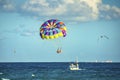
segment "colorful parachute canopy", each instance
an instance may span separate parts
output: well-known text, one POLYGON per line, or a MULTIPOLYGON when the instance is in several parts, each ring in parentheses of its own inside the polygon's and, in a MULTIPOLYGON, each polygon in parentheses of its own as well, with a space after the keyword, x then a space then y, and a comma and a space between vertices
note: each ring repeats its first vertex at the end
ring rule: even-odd
POLYGON ((53 39, 61 37, 65 37, 66 35, 66 30, 67 30, 65 25, 62 21, 55 19, 51 19, 49 20, 48 20, 41 25, 40 30, 40 35, 42 39, 53 39))

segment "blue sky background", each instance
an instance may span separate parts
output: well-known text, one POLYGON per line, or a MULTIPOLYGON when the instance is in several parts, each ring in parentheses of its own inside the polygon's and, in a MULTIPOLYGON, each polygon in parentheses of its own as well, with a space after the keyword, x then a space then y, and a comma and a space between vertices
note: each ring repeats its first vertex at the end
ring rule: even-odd
POLYGON ((102 61, 111 60, 115 62, 120 62, 120 9, 119 0, 0 0, 0 62, 63 62, 67 62, 74 61, 77 55, 79 61, 82 62, 92 62, 98 60, 98 61, 102 61), (53 19, 58 19, 64 22, 67 27, 68 30, 67 35, 65 38, 61 38, 53 40, 42 40, 39 35, 39 29, 42 23, 47 20, 52 18, 53 19), (63 52, 61 54, 57 54, 55 50, 59 47, 57 46, 62 46, 62 48, 63 52), (110 38, 108 39, 104 38, 106 37, 100 38, 100 36, 102 36, 105 35, 110 38))

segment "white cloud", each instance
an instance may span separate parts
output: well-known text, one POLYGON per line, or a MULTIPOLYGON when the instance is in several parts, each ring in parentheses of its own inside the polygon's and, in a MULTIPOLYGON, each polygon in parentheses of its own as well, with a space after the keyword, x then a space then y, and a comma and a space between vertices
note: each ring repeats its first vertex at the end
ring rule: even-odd
POLYGON ((70 19, 73 19, 77 21, 82 21, 82 20, 86 21, 90 20, 94 20, 98 19, 99 13, 98 4, 102 3, 101 2, 101 0, 96 0, 98 1, 94 0, 89 1, 87 0, 60 0, 59 2, 54 0, 52 4, 51 2, 48 2, 48 0, 42 0, 44 1, 38 0, 30 0, 24 4, 22 8, 27 11, 35 13, 39 13, 36 15, 42 16, 46 16, 50 17, 51 16, 62 17, 66 18, 73 17, 70 19), (53 3, 55 4, 57 4, 56 8, 55 6, 54 8, 53 3))
MULTIPOLYGON (((120 8, 119 8, 115 6, 114 5, 111 9, 112 11, 116 13, 116 15, 119 15, 120 17, 120 8)), ((116 16, 115 15, 115 17, 116 17, 116 16)))
POLYGON ((120 18, 120 8, 114 5, 115 6, 112 6, 108 4, 105 4, 101 1, 103 0, 27 0, 26 2, 19 6, 19 12, 17 9, 18 7, 14 7, 16 6, 12 4, 7 2, 7 3, 3 5, 3 8, 7 10, 7 9, 10 10, 10 9, 12 10, 16 10, 16 12, 36 18, 42 19, 42 18, 46 19, 53 18, 57 18, 62 19, 68 21, 80 22, 81 21, 89 21, 93 20, 106 19, 108 20, 113 19, 120 18))
POLYGON ((69 1, 63 1, 67 4, 74 4, 74 0, 67 0, 69 1))
POLYGON ((107 5, 101 4, 99 7, 100 10, 103 11, 109 11, 111 7, 109 6, 111 5, 107 5))
POLYGON ((100 0, 80 0, 86 3, 88 7, 92 9, 91 17, 92 15, 93 19, 97 20, 95 19, 98 19, 99 13, 99 8, 98 7, 100 3, 101 5, 102 1, 100 0))
POLYGON ((102 4, 99 6, 100 14, 101 12, 100 18, 111 20, 109 19, 115 19, 120 18, 120 8, 119 7, 107 5, 102 4))
POLYGON ((26 1, 24 5, 23 4, 22 8, 28 11, 35 12, 41 11, 42 10, 41 7, 43 8, 44 7, 48 7, 49 3, 46 2, 46 0, 28 0, 30 1, 26 1))
POLYGON ((7 11, 11 11, 15 10, 15 6, 12 1, 6 0, 0 0, 0 8, 3 10, 7 11))
MULTIPOLYGON (((37 13, 39 14, 36 14, 40 16, 41 15, 48 15, 46 16, 57 15, 62 14, 65 10, 64 6, 60 5, 57 5, 59 6, 52 8, 54 7, 49 7, 52 5, 45 0, 29 0, 29 1, 25 3, 22 7, 22 9, 30 12, 37 13)), ((55 2, 56 2, 56 1, 55 0, 55 2)))
POLYGON ((15 9, 13 5, 11 4, 7 4, 3 5, 3 8, 9 10, 14 10, 15 9))
POLYGON ((45 7, 49 6, 49 3, 46 2, 46 0, 31 0, 27 3, 34 5, 39 4, 37 5, 47 6, 45 7))

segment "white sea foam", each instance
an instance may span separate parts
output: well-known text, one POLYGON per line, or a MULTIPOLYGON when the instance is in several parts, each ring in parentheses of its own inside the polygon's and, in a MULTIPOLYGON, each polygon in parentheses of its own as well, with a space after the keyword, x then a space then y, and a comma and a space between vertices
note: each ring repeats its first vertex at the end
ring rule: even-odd
POLYGON ((11 79, 4 78, 0 78, 3 80, 9 80, 11 79))
POLYGON ((32 73, 32 77, 35 77, 34 73, 33 75, 32 73))
POLYGON ((0 76, 1 75, 4 73, 0 72, 0 76))
POLYGON ((85 69, 79 68, 81 69, 78 70, 87 70, 85 69))

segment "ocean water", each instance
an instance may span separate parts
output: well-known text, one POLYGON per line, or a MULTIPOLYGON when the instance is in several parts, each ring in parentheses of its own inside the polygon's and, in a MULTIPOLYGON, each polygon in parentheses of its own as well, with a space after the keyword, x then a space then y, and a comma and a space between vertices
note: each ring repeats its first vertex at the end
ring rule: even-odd
POLYGON ((69 70, 69 67, 70 63, 68 62, 47 62, 43 63, 45 62, 37 63, 32 63, 28 62, 30 63, 0 63, 0 80, 120 80, 120 63, 79 63, 79 67, 82 69, 78 71, 73 71, 69 70))

